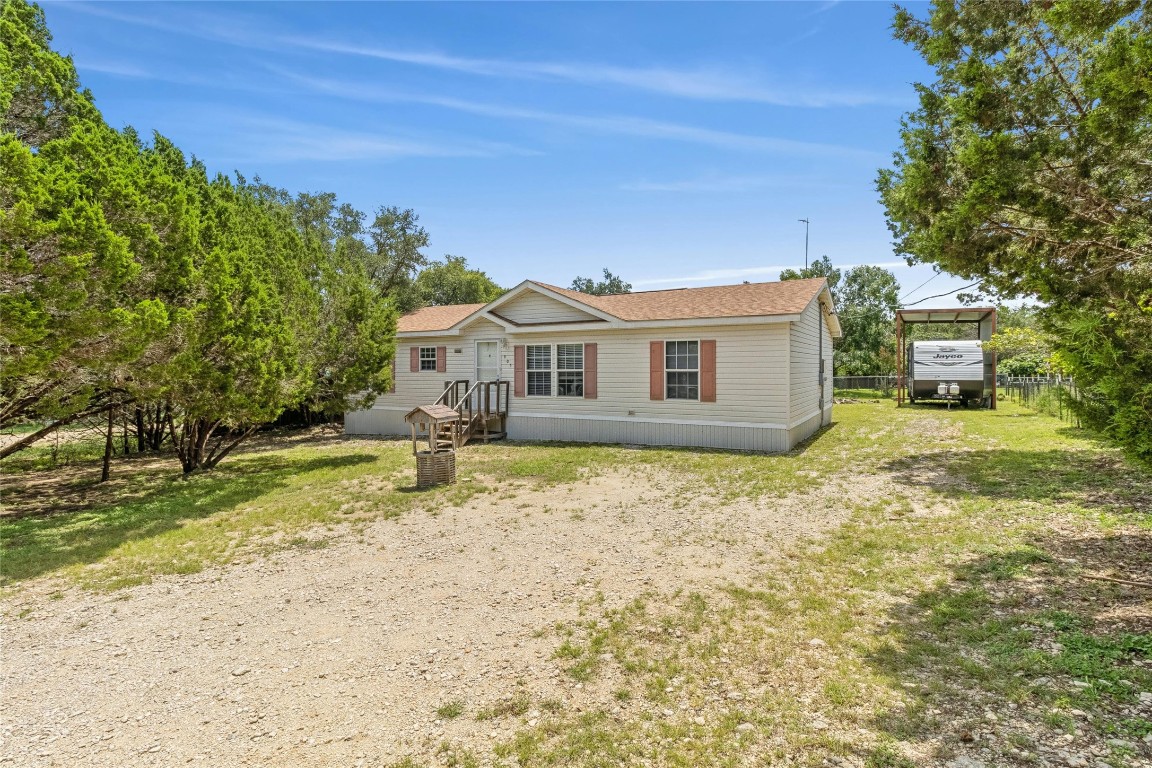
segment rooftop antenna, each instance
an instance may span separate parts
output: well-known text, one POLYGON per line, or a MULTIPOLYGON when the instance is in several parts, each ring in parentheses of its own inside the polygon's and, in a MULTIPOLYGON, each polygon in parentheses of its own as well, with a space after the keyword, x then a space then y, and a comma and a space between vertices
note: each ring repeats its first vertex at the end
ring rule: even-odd
POLYGON ((809 230, 809 226, 810 222, 808 218, 804 218, 802 219, 798 219, 799 222, 805 223, 805 262, 804 267, 806 271, 808 267, 808 252, 809 230))

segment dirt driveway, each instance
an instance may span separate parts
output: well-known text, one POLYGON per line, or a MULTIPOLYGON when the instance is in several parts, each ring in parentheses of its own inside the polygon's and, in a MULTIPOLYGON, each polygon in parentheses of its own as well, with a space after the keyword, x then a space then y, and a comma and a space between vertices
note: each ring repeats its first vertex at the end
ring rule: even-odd
POLYGON ((575 711, 646 706, 614 699, 611 671, 584 684, 573 679, 554 655, 563 641, 556 624, 577 622, 586 608, 611 609, 644 594, 652 598, 716 585, 762 568, 792 543, 838 525, 848 515, 844 487, 834 481, 802 497, 735 503, 686 496, 656 475, 612 474, 577 484, 488 494, 435 514, 416 512, 344 533, 322 549, 298 548, 252 562, 107 594, 56 590, 48 581, 32 586, 6 613, 3 765, 84 766, 389 765, 411 755, 418 763, 447 763, 442 744, 457 744, 489 763, 493 746, 552 707, 575 711))

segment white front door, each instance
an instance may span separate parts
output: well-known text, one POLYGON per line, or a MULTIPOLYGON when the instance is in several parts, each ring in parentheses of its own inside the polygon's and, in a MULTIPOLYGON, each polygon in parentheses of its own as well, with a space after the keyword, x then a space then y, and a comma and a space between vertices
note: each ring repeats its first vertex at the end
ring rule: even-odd
POLYGON ((499 341, 477 341, 476 346, 476 381, 480 382, 487 381, 498 381, 500 378, 499 341))

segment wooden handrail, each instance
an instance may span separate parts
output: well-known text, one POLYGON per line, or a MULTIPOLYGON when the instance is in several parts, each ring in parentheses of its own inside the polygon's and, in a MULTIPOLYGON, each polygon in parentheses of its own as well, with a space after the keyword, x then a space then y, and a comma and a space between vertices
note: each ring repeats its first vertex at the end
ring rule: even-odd
POLYGON ((458 391, 459 386, 462 385, 467 388, 470 380, 465 379, 461 380, 455 380, 451 381, 439 397, 435 400, 435 404, 444 404, 454 408, 459 401, 460 403, 460 398, 456 398, 456 402, 449 403, 449 396, 458 391))

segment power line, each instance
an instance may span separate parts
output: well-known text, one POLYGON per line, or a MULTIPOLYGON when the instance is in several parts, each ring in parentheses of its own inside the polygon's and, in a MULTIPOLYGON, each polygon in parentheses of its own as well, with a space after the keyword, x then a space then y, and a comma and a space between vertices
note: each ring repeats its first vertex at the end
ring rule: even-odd
POLYGON ((900 298, 899 301, 903 302, 902 301, 944 273, 942 272, 936 272, 930 278, 920 285, 910 291, 900 298))
POLYGON ((980 284, 981 281, 977 281, 973 283, 944 293, 926 297, 910 304, 904 306, 903 308, 911 307, 924 302, 930 299, 938 298, 952 294, 965 289, 974 287, 980 284))

